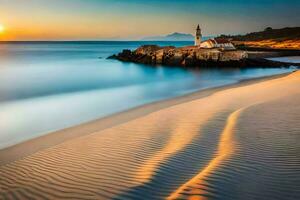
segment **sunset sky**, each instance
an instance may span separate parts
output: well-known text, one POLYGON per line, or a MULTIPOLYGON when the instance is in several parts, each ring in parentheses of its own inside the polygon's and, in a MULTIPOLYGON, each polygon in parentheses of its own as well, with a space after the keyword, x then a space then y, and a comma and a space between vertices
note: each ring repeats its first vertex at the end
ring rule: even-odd
POLYGON ((161 35, 177 32, 194 33, 195 26, 199 23, 203 30, 203 35, 211 35, 244 33, 261 30, 268 26, 275 28, 291 26, 300 26, 300 0, 184 0, 113 0, 0 0, 0 40, 114 40, 127 39, 132 40, 142 38, 146 36, 161 35))

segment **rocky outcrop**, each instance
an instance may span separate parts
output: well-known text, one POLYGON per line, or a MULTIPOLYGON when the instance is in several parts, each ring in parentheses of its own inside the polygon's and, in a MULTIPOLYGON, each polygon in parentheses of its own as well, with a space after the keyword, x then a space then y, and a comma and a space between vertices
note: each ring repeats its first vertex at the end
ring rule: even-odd
POLYGON ((180 48, 176 48, 172 46, 162 47, 154 45, 144 45, 133 51, 129 50, 124 50, 117 55, 110 56, 109 59, 116 59, 121 61, 157 65, 179 66, 186 67, 259 67, 280 67, 289 66, 292 64, 272 61, 261 58, 248 58, 248 55, 246 51, 238 50, 207 49, 201 49, 194 46, 184 47, 180 48))

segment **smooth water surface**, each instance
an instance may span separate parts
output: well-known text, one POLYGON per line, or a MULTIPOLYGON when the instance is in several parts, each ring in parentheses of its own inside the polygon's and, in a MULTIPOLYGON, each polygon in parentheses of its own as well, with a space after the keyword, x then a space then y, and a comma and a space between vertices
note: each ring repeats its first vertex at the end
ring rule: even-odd
POLYGON ((275 58, 270 58, 270 60, 278 61, 283 62, 298 63, 300 63, 300 56, 291 56, 287 57, 283 57, 275 58))
MULTIPOLYGON (((0 43, 0 148, 4 148, 35 137, 54 131, 73 126, 148 103, 174 97, 203 89, 234 83, 244 79, 273 75, 291 71, 293 69, 265 69, 261 68, 251 69, 233 69, 189 70, 173 67, 154 67, 129 63, 124 63, 114 60, 109 60, 105 58, 124 49, 133 49, 148 42, 20 42, 16 43, 0 43)), ((191 42, 153 42, 162 45, 171 45, 178 46, 191 45, 191 42)))

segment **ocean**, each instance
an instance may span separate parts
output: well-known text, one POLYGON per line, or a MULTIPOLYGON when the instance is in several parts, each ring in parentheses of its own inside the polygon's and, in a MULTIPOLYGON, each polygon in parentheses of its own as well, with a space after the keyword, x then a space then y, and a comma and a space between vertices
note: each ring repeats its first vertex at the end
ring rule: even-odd
POLYGON ((242 80, 290 72, 294 69, 268 69, 261 67, 249 69, 206 69, 188 70, 172 66, 168 67, 156 67, 130 63, 126 63, 105 59, 111 55, 117 53, 124 49, 134 49, 143 44, 151 44, 181 46, 192 45, 192 42, 106 42, 16 42, 0 43, 0 149, 58 130, 70 127, 149 103, 179 96, 205 89, 236 83, 242 80))

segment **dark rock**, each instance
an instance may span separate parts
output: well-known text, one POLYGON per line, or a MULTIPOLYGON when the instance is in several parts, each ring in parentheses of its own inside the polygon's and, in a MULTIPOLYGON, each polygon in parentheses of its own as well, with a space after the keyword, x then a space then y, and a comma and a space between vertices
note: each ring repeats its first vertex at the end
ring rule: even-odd
MULTIPOLYGON (((118 56, 114 54, 115 55, 112 55, 106 58, 109 59, 118 59, 118 56)), ((99 58, 100 58, 100 57, 99 56, 99 58)))
POLYGON ((107 58, 110 59, 116 59, 122 61, 139 63, 153 65, 166 65, 171 66, 194 67, 288 67, 292 65, 299 66, 300 64, 286 63, 268 60, 264 58, 258 57, 254 57, 248 58, 248 55, 246 51, 237 50, 233 50, 211 49, 203 49, 192 46, 188 47, 176 48, 172 46, 165 47, 161 47, 156 45, 144 45, 133 51, 127 49, 123 51, 117 55, 113 55, 107 58))

